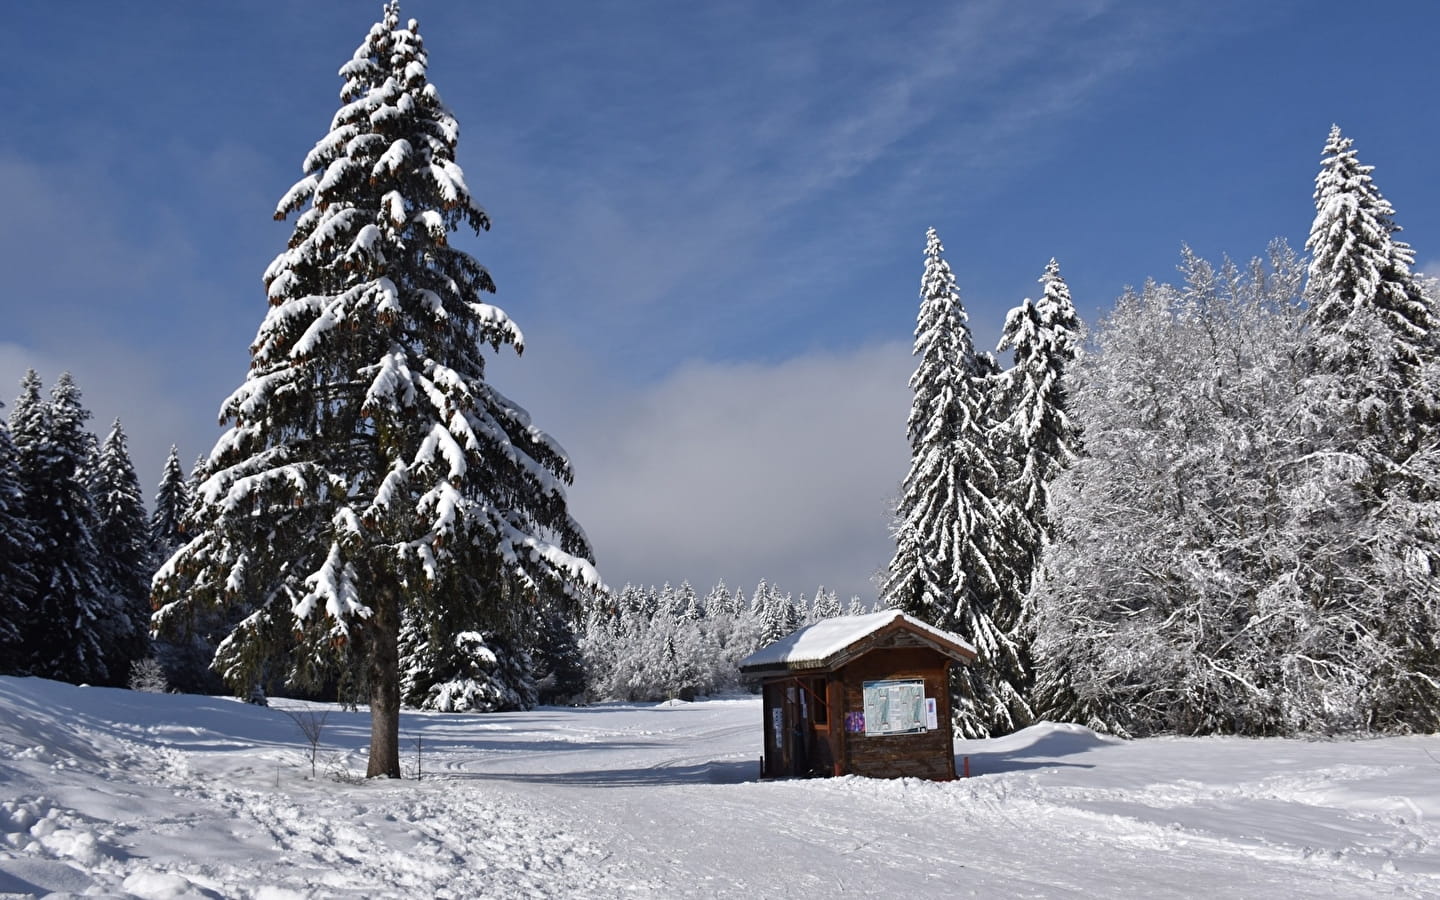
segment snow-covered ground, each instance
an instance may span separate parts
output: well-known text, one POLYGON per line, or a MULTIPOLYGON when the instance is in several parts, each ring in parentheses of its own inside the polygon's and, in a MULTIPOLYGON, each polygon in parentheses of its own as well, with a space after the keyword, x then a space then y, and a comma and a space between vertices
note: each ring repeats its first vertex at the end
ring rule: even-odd
POLYGON ((286 712, 217 699, 76 687, 35 679, 0 678, 0 895, 49 893, 149 897, 783 897, 831 894, 927 897, 1204 896, 1283 897, 1440 896, 1440 736, 1333 742, 1224 739, 1107 740, 1075 727, 1045 725, 1002 739, 964 743, 972 778, 947 784, 850 778, 758 783, 760 709, 754 698, 669 705, 617 705, 493 715, 406 714, 401 721, 409 770, 421 767, 421 780, 361 782, 368 716, 327 707, 317 777, 311 778, 307 742, 286 712))

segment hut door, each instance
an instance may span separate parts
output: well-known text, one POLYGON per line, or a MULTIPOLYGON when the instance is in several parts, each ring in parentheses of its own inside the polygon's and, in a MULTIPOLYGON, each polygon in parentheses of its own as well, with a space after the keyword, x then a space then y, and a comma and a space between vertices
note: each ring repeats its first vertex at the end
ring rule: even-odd
POLYGON ((768 682, 764 688, 764 702, 766 733, 766 756, 765 773, 767 777, 785 777, 804 773, 807 762, 807 723, 801 709, 799 692, 793 680, 768 682))
POLYGON ((815 678, 804 683, 809 709, 807 735, 809 743, 806 775, 826 775, 833 774, 834 761, 829 718, 829 703, 827 678, 815 678))
POLYGON ((793 716, 793 749, 790 774, 798 776, 808 774, 810 751, 813 738, 809 699, 803 685, 797 680, 787 686, 787 703, 793 716))
POLYGON ((765 776, 770 777, 805 776, 817 771, 825 771, 830 762, 825 730, 826 705, 821 694, 818 698, 811 685, 798 679, 768 682, 764 688, 764 706, 766 726, 766 753, 765 776))
POLYGON ((795 731, 796 715, 793 688, 783 680, 765 683, 764 690, 765 733, 765 777, 783 777, 793 774, 796 755, 795 731))

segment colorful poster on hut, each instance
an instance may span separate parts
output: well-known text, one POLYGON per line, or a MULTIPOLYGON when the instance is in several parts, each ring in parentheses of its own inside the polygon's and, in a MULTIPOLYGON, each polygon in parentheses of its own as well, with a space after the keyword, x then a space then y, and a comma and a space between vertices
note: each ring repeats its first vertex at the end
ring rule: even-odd
POLYGON ((863 696, 865 723, 866 736, 907 734, 925 731, 924 681, 919 679, 905 680, 867 681, 863 683, 863 696))

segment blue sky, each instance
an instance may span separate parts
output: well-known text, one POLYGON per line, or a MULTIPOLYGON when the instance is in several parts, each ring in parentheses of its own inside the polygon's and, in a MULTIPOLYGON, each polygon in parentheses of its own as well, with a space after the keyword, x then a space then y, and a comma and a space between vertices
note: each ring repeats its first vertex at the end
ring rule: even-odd
MULTIPOLYGON (((473 4, 409 1, 401 14, 420 19, 435 83, 462 123, 460 162, 496 228, 465 244, 496 276, 499 302, 528 334, 524 359, 497 359, 490 376, 569 449, 579 475, 571 499, 610 583, 691 579, 703 590, 720 577, 748 589, 762 576, 797 594, 824 584, 871 599, 871 575, 888 561, 887 509, 906 467, 903 425, 925 228, 939 229, 980 345, 993 345, 1006 309, 1033 294, 1047 259, 1057 257, 1084 316, 1093 321, 1128 284, 1172 277, 1182 241, 1204 255, 1255 256, 1277 235, 1303 245, 1321 147, 1332 121, 1353 137, 1425 268, 1440 268, 1440 189, 1434 175, 1440 136, 1432 109, 1440 3, 974 2, 496 2, 473 4)), ((7 273, 0 297, 0 396, 9 402, 27 365, 46 380, 73 370, 101 431, 121 416, 148 494, 171 442, 188 462, 214 443, 219 401, 239 384, 265 303, 259 276, 291 231, 269 215, 337 107, 338 69, 379 14, 380 3, 177 3, 33 3, 0 36, 0 82, 9 88, 0 145, 0 269, 7 273)))

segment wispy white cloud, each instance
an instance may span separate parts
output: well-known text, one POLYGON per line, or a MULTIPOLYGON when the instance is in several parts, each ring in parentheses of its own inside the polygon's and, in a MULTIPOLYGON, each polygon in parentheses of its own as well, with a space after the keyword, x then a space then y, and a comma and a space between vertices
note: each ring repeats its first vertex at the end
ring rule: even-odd
MULTIPOLYGON (((691 357, 771 356, 789 333, 827 315, 834 298, 868 293, 880 304, 905 304, 914 279, 896 282, 881 274, 912 263, 926 226, 967 213, 1036 160, 1061 151, 1066 123, 1081 115, 1117 81, 1155 61, 1156 47, 1189 15, 1111 2, 1016 5, 993 1, 926 8, 834 5, 822 16, 801 16, 782 7, 733 5, 698 16, 705 30, 678 41, 665 14, 621 12, 594 41, 548 47, 545 71, 527 75, 552 101, 524 121, 493 127, 479 107, 468 117, 467 98, 452 99, 467 126, 462 162, 480 178, 490 175, 502 233, 496 276, 535 304, 527 318, 567 317, 577 331, 605 333, 625 359, 663 371, 691 357)), ((863 328, 829 325, 820 346, 853 345, 863 328)), ((885 319, 891 334, 904 334, 907 313, 885 319)), ((1037 250, 1036 273, 1049 255, 1037 250)), ((1004 308, 984 313, 999 322, 1004 308)))

